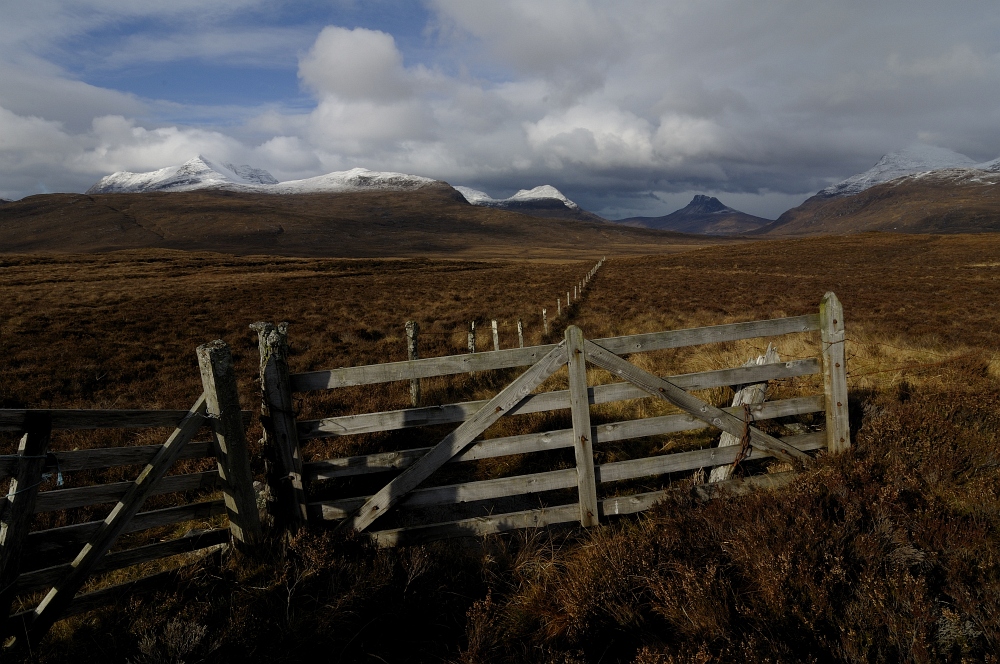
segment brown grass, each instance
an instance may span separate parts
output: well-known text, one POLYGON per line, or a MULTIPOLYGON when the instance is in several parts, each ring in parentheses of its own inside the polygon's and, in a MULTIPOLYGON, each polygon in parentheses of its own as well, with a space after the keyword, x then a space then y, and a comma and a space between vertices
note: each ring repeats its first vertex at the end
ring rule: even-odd
MULTIPOLYGON (((342 661, 704 662, 709 661, 991 661, 1000 637, 1000 523, 996 341, 1000 315, 990 303, 1000 298, 996 236, 933 237, 868 235, 738 245, 664 256, 610 259, 583 300, 552 334, 571 321, 596 337, 814 312, 824 291, 836 290, 846 310, 854 447, 843 457, 826 460, 786 490, 700 505, 682 493, 644 518, 618 521, 586 533, 563 529, 379 552, 359 541, 313 530, 255 560, 240 556, 182 573, 178 587, 61 624, 39 654, 40 661, 135 659, 187 647, 169 616, 203 637, 191 650, 209 661, 292 661, 317 656, 342 661)), ((233 345, 246 408, 254 406, 255 343, 247 325, 255 320, 290 320, 294 371, 404 359, 402 322, 413 317, 427 333, 426 357, 462 350, 466 320, 526 320, 530 342, 540 341, 538 311, 577 280, 588 264, 278 259, 145 252, 96 256, 5 258, 0 286, 5 312, 0 329, 9 360, 0 370, 0 398, 5 407, 187 407, 199 391, 193 348, 218 336, 233 345)), ((742 342, 649 354, 646 368, 674 372, 734 366, 762 347, 742 342)), ((361 391, 303 401, 304 416, 405 403, 405 384, 378 395, 361 391)), ((461 384, 456 394, 431 383, 426 393, 461 398, 491 393, 508 376, 499 373, 461 384)), ((656 412, 646 401, 595 410, 595 419, 656 412)), ((778 349, 785 358, 815 354, 815 342, 804 337, 784 339, 778 349)), ((779 388, 789 396, 811 386, 790 383, 779 388)))

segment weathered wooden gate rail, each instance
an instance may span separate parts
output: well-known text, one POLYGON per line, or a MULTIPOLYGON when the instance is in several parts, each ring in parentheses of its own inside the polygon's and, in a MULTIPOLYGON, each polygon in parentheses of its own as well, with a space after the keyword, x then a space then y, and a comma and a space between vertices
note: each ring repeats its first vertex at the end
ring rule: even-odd
POLYGON ((228 544, 233 536, 240 542, 255 543, 262 537, 243 430, 251 413, 240 411, 229 350, 221 341, 197 348, 205 392, 190 410, 0 410, 0 431, 23 433, 17 454, 0 456, 0 481, 10 478, 0 523, 0 617, 3 636, 27 636, 32 642, 40 638, 56 620, 104 605, 149 582, 162 582, 161 574, 138 576, 126 583, 77 595, 86 581, 94 575, 228 544), (49 449, 53 430, 175 428, 164 444, 65 451, 49 449), (108 553, 121 535, 226 514, 229 526, 188 532, 185 536, 108 553), (137 465, 145 467, 134 481, 42 490, 45 472, 68 475, 74 472, 137 465), (107 519, 31 531, 32 515, 116 502, 107 519), (223 498, 204 500, 139 513, 149 496, 200 490, 222 490, 223 498), (217 469, 201 472, 165 475, 177 460, 216 458, 217 469), (14 600, 48 589, 46 596, 35 608, 8 617, 14 600), (210 440, 192 441, 202 428, 209 428, 210 440))
MULTIPOLYGON (((607 515, 643 511, 665 495, 664 490, 596 500, 596 485, 734 463, 740 447, 705 449, 595 465, 591 445, 710 427, 733 431, 749 428, 754 460, 775 456, 801 465, 808 452, 825 448, 837 453, 849 447, 843 314, 835 294, 826 294, 818 314, 585 341, 577 328, 569 328, 565 343, 296 374, 287 372, 287 327, 259 323, 265 436, 275 450, 282 511, 294 524, 313 519, 338 520, 363 530, 388 510, 432 506, 449 506, 578 487, 579 503, 370 531, 380 544, 388 545, 454 535, 477 534, 578 520, 586 526, 607 515), (535 367, 492 400, 297 421, 291 405, 294 393, 409 380, 523 366, 535 367), (473 438, 498 416, 543 412, 570 408, 574 428, 473 441, 466 445, 452 433, 436 446, 303 462, 300 447, 302 441, 460 422, 473 438), (616 357, 655 350, 814 331, 821 331, 822 357, 657 378, 616 357), (819 412, 826 413, 826 431, 776 439, 743 422, 744 409, 716 409, 684 391, 810 375, 824 375, 824 394, 759 404, 750 409, 754 421, 819 412), (574 447, 578 467, 418 489, 418 485, 441 465, 574 447), (663 398, 682 408, 684 413, 591 426, 588 406, 652 396, 663 398), (309 502, 306 489, 310 482, 342 479, 393 471, 404 471, 376 494, 309 502), (540 380, 552 372, 538 363, 550 362, 559 353, 558 365, 570 364, 570 389, 523 395, 504 400, 503 395, 534 371, 540 380), (587 387, 583 363, 595 363, 625 378, 627 382, 587 387)), ((752 483, 775 483, 780 477, 749 478, 752 483)))

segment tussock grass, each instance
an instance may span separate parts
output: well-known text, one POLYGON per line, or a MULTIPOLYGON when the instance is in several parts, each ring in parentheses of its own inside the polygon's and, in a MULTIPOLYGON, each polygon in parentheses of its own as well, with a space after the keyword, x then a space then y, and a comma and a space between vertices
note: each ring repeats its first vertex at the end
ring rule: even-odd
MULTIPOLYGON (((835 290, 846 308, 853 448, 840 458, 827 457, 785 489, 703 504, 683 489, 643 517, 614 520, 588 532, 565 528, 378 551, 361 539, 314 529, 272 544, 254 557, 239 554, 179 572, 176 586, 61 623, 36 655, 39 661, 143 661, 190 646, 192 661, 296 661, 309 657, 340 661, 605 662, 995 661, 1000 634, 1000 474, 997 342, 1000 314, 988 304, 1000 298, 1000 280, 985 265, 996 261, 1000 238, 868 235, 748 244, 666 256, 610 259, 582 299, 545 339, 556 340, 571 321, 590 338, 811 313, 826 290, 835 290)), ((0 327, 11 361, 0 369, 0 397, 5 405, 186 408, 199 391, 193 346, 221 335, 234 347, 245 407, 254 408, 255 343, 245 325, 258 319, 290 319, 294 371, 404 359, 402 322, 415 318, 427 333, 423 357, 462 351, 466 321, 528 317, 578 278, 579 266, 411 261, 328 261, 147 253, 87 257, 6 259, 0 291, 10 311, 0 327), (509 282, 523 285, 508 299, 509 282)), ((659 374, 733 367, 764 350, 767 339, 649 353, 631 358, 659 374)), ((306 418, 407 405, 404 383, 383 390, 361 389, 311 395, 298 404, 306 418)), ((515 373, 483 372, 463 381, 425 381, 424 394, 435 401, 488 398, 515 373)), ((602 460, 709 444, 708 433, 608 446, 602 460)), ((361 436, 317 442, 307 455, 354 454, 407 443, 403 438, 361 436)), ((660 414, 665 407, 649 399, 595 407, 595 422, 660 414)), ((568 427, 568 418, 556 412, 511 419, 489 435, 508 435, 521 427, 568 427)), ((777 343, 784 360, 816 355, 816 337, 792 334, 777 343)), ((817 392, 816 381, 796 378, 773 386, 774 398, 817 392)), ((135 444, 129 433, 65 440, 65 445, 135 444)), ((523 470, 507 459, 475 467, 480 477, 523 470)), ((539 322, 527 326, 530 344, 543 341, 539 322)), ((701 396, 722 404, 730 395, 722 389, 701 396)), ((608 373, 590 370, 591 382, 610 382, 608 373)))

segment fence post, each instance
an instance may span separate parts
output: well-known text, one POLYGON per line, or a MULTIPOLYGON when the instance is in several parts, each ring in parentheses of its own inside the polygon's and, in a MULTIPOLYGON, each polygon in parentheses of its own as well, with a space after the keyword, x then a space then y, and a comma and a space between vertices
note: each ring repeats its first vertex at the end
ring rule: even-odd
POLYGON ((493 347, 494 351, 500 350, 500 347, 498 331, 498 325, 495 319, 492 322, 492 329, 493 347))
POLYGON ((561 299, 557 297, 557 317, 562 315, 561 314, 561 299))
POLYGON ((820 303, 820 321, 826 414, 827 445, 830 453, 839 453, 847 450, 851 446, 846 375, 844 314, 841 303, 833 292, 827 292, 820 303))
POLYGON ((570 298, 570 291, 567 291, 566 296, 567 310, 569 310, 570 305, 571 301, 570 298))
POLYGON ((50 442, 51 420, 47 412, 28 411, 25 416, 24 434, 19 443, 17 472, 9 484, 8 492, 2 505, 2 521, 0 525, 0 642, 8 635, 7 623, 15 593, 14 586, 19 575, 22 549, 30 528, 36 499, 42 479, 46 454, 50 442))
POLYGON ((470 321, 468 335, 468 353, 476 353, 476 342, 475 321, 470 321))
POLYGON ((262 539, 262 531, 250 463, 250 457, 244 429, 237 385, 229 346, 221 339, 198 346, 196 351, 206 398, 206 412, 212 422, 216 445, 219 473, 223 480, 223 491, 232 533, 235 539, 248 545, 258 544, 262 539))
POLYGON ((276 518, 286 524, 294 527, 308 521, 301 452, 299 445, 288 368, 287 323, 279 323, 277 327, 264 321, 250 325, 258 334, 260 365, 261 409, 261 420, 264 434, 262 442, 270 452, 273 464, 268 468, 268 482, 274 492, 277 503, 276 518))
POLYGON ((519 348, 524 348, 524 343, 523 328, 521 319, 518 319, 517 324, 517 330, 518 336, 519 348))
MULTIPOLYGON (((407 321, 405 325, 407 340, 407 352, 408 360, 419 360, 418 341, 419 325, 414 321, 407 321)), ((411 406, 416 407, 420 406, 421 395, 420 378, 415 378, 410 381, 411 406)))
POLYGON ((542 309, 543 330, 545 334, 548 334, 547 311, 546 307, 542 309))
POLYGON ((571 411, 574 435, 574 446, 578 478, 578 488, 580 508, 580 522, 584 527, 597 525, 599 521, 597 503, 592 434, 589 412, 589 403, 583 333, 578 326, 569 326, 566 330, 565 334, 568 363, 571 411))

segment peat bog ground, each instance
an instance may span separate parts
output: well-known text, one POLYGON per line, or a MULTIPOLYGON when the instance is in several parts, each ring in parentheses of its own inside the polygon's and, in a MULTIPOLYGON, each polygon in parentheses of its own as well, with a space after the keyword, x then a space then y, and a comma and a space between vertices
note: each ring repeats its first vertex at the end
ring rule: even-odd
MULTIPOLYGON (((582 300, 554 324, 549 340, 574 323, 590 338, 812 313, 825 291, 835 291, 845 306, 854 447, 839 458, 826 458, 786 489, 702 504, 690 498, 681 479, 676 498, 642 516, 583 532, 572 529, 521 533, 387 550, 319 530, 305 532, 255 558, 235 555, 185 572, 177 586, 61 623, 32 657, 42 662, 297 661, 313 656, 336 661, 455 662, 993 661, 1000 642, 1000 391, 997 347, 1000 342, 1000 236, 867 234, 736 244, 666 255, 609 258, 582 300)), ((524 321, 527 344, 543 341, 540 313, 576 282, 593 262, 285 258, 139 250, 91 255, 0 256, 0 334, 7 355, 0 371, 1 407, 186 408, 201 391, 194 348, 218 337, 232 345, 245 409, 257 408, 255 320, 289 321, 293 372, 398 360, 405 358, 404 321, 419 322, 423 357, 463 351, 468 320, 500 320, 504 348, 516 343, 514 323, 524 321)), ((662 353, 647 368, 670 372, 734 366, 759 349, 744 342, 662 353)), ((487 376, 460 387, 473 397, 502 385, 487 376)), ((809 342, 793 339, 780 351, 788 360, 810 351, 809 342)), ((404 384, 377 398, 380 405, 406 399, 404 384)))

